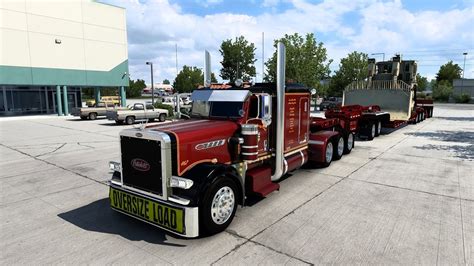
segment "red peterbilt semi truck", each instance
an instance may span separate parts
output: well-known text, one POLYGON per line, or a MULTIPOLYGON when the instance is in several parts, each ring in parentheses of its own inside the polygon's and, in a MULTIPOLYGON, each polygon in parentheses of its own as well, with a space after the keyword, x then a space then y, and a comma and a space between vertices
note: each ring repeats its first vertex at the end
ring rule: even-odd
POLYGON ((353 131, 363 138, 370 140, 380 135, 381 131, 383 127, 392 128, 397 128, 408 123, 417 123, 431 117, 433 113, 433 100, 417 98, 417 89, 416 84, 417 66, 416 61, 410 60, 401 60, 399 54, 391 59, 393 60, 376 63, 374 59, 369 59, 368 64, 368 73, 367 80, 351 82, 344 90, 342 106, 325 111, 325 118, 337 118, 342 128, 353 131))
POLYGON ((254 194, 265 196, 279 188, 278 180, 284 175, 308 163, 327 165, 352 150, 355 142, 353 132, 339 128, 339 119, 311 118, 310 113, 310 102, 311 94, 308 88, 294 84, 285 84, 285 49, 281 42, 278 46, 277 84, 256 84, 247 88, 237 87, 222 90, 205 88, 194 91, 192 95, 193 103, 190 119, 160 126, 150 126, 140 129, 129 129, 120 131, 121 163, 111 162, 110 166, 114 173, 110 182, 110 202, 112 209, 185 237, 213 234, 224 230, 231 222, 239 205, 244 205, 247 196, 254 194))

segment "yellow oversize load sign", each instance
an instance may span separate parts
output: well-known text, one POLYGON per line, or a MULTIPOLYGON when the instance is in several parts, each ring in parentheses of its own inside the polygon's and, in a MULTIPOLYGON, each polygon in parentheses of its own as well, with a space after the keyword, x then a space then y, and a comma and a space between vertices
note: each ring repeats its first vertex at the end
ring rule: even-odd
POLYGON ((109 196, 112 208, 116 209, 132 216, 170 230, 177 233, 184 234, 184 217, 183 210, 162 204, 152 200, 116 189, 110 187, 110 191, 109 196))

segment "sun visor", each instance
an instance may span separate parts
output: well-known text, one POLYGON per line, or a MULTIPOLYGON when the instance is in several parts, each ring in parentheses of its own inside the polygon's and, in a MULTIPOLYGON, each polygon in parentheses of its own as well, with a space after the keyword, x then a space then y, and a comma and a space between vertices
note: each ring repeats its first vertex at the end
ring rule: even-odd
POLYGON ((201 101, 222 102, 241 102, 245 101, 250 94, 249 90, 194 90, 190 98, 194 101, 201 101))

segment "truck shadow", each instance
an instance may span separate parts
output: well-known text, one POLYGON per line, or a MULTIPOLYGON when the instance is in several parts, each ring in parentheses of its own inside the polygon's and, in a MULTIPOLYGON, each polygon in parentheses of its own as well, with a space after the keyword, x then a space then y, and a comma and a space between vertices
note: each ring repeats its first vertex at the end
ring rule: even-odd
POLYGON ((415 132, 405 133, 406 135, 418 137, 422 137, 427 138, 433 140, 446 142, 450 142, 454 143, 450 145, 448 144, 426 144, 422 146, 415 146, 416 149, 427 150, 431 150, 448 151, 453 153, 455 157, 463 159, 472 160, 474 159, 474 133, 467 131, 435 131, 433 132, 415 132), (462 144, 464 145, 458 145, 458 143, 462 144))
MULTIPOLYGON (((177 244, 166 242, 168 240, 166 232, 158 228, 146 223, 116 212, 110 209, 108 197, 73 210, 58 214, 58 217, 85 230, 90 231, 110 234, 119 235, 131 241, 143 241, 154 244, 179 247, 184 247, 184 245, 177 244)), ((181 238, 178 236, 173 236, 175 238, 181 238)))
POLYGON ((474 117, 435 117, 438 119, 446 120, 450 121, 465 122, 470 122, 470 121, 474 122, 474 117))

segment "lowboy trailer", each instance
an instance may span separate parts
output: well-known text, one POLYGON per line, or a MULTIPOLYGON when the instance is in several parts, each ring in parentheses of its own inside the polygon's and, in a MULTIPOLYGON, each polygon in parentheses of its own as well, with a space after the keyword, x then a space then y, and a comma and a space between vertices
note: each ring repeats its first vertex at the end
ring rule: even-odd
POLYGON ((414 60, 404 61, 397 55, 390 61, 375 63, 375 59, 369 59, 369 68, 367 80, 363 81, 356 81, 348 85, 345 89, 343 96, 343 102, 341 106, 325 111, 325 118, 337 118, 341 127, 347 131, 349 130, 358 135, 359 137, 371 140, 380 135, 382 128, 397 128, 408 123, 415 124, 433 116, 433 100, 429 99, 420 99, 416 97, 417 91, 416 81, 417 65, 414 60))

